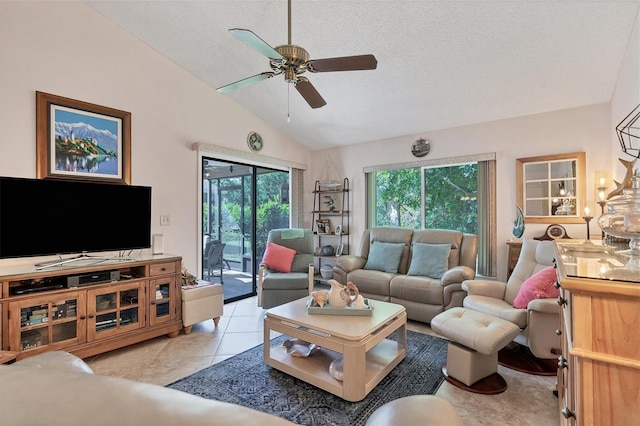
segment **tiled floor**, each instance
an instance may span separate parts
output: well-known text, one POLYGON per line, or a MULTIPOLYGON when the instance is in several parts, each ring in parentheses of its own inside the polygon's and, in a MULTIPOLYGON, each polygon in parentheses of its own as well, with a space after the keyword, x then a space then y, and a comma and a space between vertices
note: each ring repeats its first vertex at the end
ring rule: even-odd
MULTIPOLYGON (((255 297, 224 305, 224 314, 216 328, 211 320, 194 325, 190 335, 181 334, 173 339, 164 336, 118 350, 92 357, 86 360, 96 373, 120 377, 164 386, 201 369, 214 364, 262 343, 264 311, 257 306, 255 297)), ((510 386, 505 393, 489 396, 465 392, 444 381, 436 394, 448 400, 456 407, 465 425, 538 425, 551 426, 559 424, 558 399, 552 395, 556 382, 555 377, 532 376, 504 368, 500 366, 499 371, 510 386)), ((409 322, 408 328, 414 331, 435 334, 426 323, 409 322)))

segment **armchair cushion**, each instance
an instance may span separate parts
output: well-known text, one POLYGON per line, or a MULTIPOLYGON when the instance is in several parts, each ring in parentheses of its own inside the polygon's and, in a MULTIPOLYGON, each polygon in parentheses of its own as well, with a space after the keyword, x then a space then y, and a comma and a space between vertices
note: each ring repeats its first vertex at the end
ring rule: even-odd
POLYGON ((371 270, 375 270, 392 273, 397 273, 401 256, 405 245, 401 243, 387 243, 376 241, 374 241, 371 247, 364 269, 371 270))
POLYGON ((451 248, 451 244, 436 244, 414 243, 412 249, 412 256, 410 266, 407 275, 427 276, 433 278, 441 278, 445 272, 449 269, 448 260, 451 248))
POLYGON ((557 279, 555 268, 552 265, 541 270, 530 277, 523 282, 520 288, 517 296, 514 301, 514 308, 525 309, 533 299, 552 298, 559 296, 559 290, 553 286, 557 279))
POLYGON ((291 272, 291 268, 296 252, 295 250, 270 242, 268 243, 261 263, 265 264, 270 269, 279 272, 287 273, 291 272))
POLYGON ((519 309, 515 308, 505 301, 493 297, 481 296, 475 295, 477 296, 468 296, 463 299, 463 307, 472 310, 485 313, 506 320, 515 324, 522 329, 527 328, 528 316, 527 309, 519 309))

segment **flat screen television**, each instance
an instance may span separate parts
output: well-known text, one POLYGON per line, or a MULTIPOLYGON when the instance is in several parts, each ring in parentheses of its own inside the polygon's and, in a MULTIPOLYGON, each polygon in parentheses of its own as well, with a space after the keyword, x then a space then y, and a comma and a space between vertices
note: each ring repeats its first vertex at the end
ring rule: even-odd
POLYGON ((0 258, 9 258, 92 252, 117 251, 147 248, 151 246, 151 187, 77 181, 0 177, 0 258))

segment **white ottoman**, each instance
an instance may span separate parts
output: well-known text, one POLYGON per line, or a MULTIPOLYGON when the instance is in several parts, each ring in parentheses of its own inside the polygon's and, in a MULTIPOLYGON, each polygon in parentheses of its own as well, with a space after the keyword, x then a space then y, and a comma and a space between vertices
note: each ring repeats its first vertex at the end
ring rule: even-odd
POLYGON ((216 327, 220 318, 223 314, 223 309, 224 301, 222 285, 203 281, 199 281, 196 287, 182 287, 182 320, 185 334, 191 334, 192 325, 212 318, 216 327))
POLYGON ((509 343, 519 332, 519 327, 508 321, 483 313, 462 308, 456 307, 443 312, 432 319, 431 326, 434 331, 450 339, 448 349, 447 362, 442 371, 447 381, 463 389, 478 393, 489 394, 497 394, 505 391, 507 387, 506 382, 497 372, 498 362, 498 351, 509 343))

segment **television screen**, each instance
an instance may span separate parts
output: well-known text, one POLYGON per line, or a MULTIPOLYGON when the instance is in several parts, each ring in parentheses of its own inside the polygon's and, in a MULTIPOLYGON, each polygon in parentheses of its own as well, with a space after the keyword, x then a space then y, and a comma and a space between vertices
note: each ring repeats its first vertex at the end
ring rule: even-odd
POLYGON ((88 182, 0 177, 0 258, 7 258, 76 253, 124 250, 147 248, 151 246, 151 187, 88 182))

